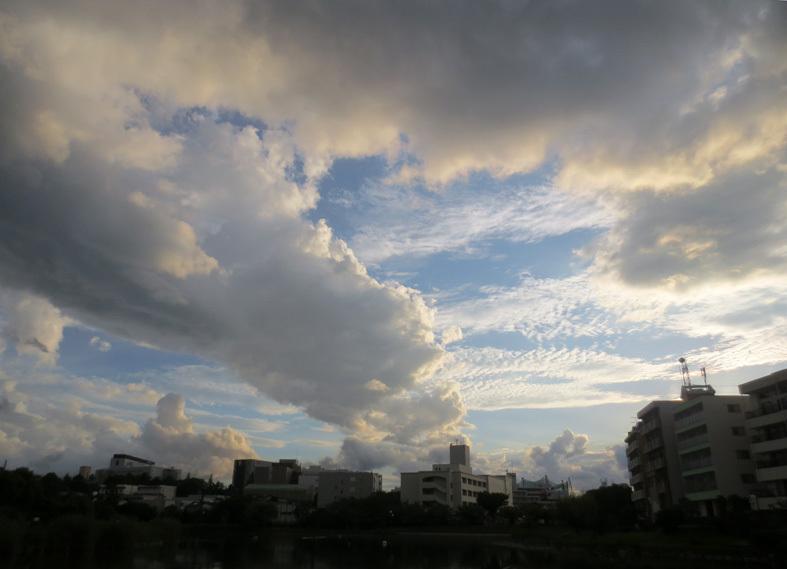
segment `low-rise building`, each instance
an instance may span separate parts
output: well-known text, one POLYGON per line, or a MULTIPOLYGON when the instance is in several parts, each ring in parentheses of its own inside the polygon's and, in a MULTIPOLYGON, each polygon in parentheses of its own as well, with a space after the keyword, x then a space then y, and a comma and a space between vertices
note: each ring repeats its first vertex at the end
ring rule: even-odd
POLYGON ((572 492, 571 481, 562 481, 558 483, 549 480, 546 474, 542 479, 535 481, 531 481, 521 478, 519 483, 513 488, 513 506, 522 506, 529 503, 537 503, 549 506, 554 505, 557 501, 570 497, 572 492))
POLYGON ((317 506, 324 507, 342 499, 353 498, 366 498, 376 492, 382 491, 382 475, 374 472, 341 470, 320 470, 318 477, 317 506))
POLYGON ((262 485, 266 484, 273 485, 280 485, 297 484, 301 470, 300 463, 295 459, 281 459, 276 462, 254 459, 239 459, 234 461, 232 483, 234 489, 242 492, 248 484, 262 485))
POLYGON ((142 476, 146 475, 152 479, 156 478, 173 480, 175 481, 180 480, 181 474, 181 470, 173 467, 159 467, 152 461, 125 454, 114 454, 111 460, 108 468, 100 469, 96 470, 96 478, 97 482, 102 483, 111 476, 124 475, 142 476))
POLYGON ((455 509, 463 504, 474 503, 480 492, 505 493, 508 497, 508 505, 513 505, 513 491, 516 477, 514 473, 499 475, 485 475, 473 474, 470 464, 470 450, 468 445, 452 444, 449 449, 449 464, 434 464, 431 471, 423 471, 408 473, 401 473, 401 498, 404 503, 429 504, 435 503, 445 505, 455 509))

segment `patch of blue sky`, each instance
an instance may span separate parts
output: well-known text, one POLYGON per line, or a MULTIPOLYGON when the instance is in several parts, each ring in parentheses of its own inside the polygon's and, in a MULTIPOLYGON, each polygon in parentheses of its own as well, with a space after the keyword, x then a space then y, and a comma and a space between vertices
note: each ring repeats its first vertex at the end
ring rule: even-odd
POLYGON ((504 239, 496 239, 473 244, 474 250, 470 252, 443 251, 425 258, 415 259, 403 258, 387 260, 382 266, 386 269, 394 268, 400 271, 417 273, 420 286, 425 290, 438 290, 455 289, 468 285, 477 288, 487 285, 503 287, 513 287, 519 285, 524 274, 539 279, 559 279, 571 276, 583 268, 574 251, 585 244, 598 234, 600 230, 588 229, 577 229, 561 235, 547 237, 537 242, 515 242, 504 239))
POLYGON ((389 171, 386 159, 382 156, 372 156, 363 158, 341 158, 334 161, 326 175, 319 181, 318 188, 320 199, 316 208, 307 213, 312 223, 324 218, 336 237, 348 241, 355 235, 358 226, 362 219, 362 214, 368 207, 361 194, 364 184, 371 180, 379 180, 386 176, 389 171))
MULTIPOLYGON (((674 332, 659 333, 652 329, 628 331, 624 334, 618 335, 614 342, 614 349, 610 350, 630 358, 641 358, 647 360, 665 361, 674 360, 689 353, 712 348, 716 343, 717 339, 708 336, 694 337, 674 332)), ((698 371, 702 363, 696 362, 698 371)))
POLYGON ((205 364, 203 360, 192 355, 181 353, 175 353, 142 346, 120 338, 78 327, 65 327, 59 351, 59 365, 73 374, 85 376, 105 376, 115 378, 120 378, 125 375, 146 371, 164 366, 180 366, 205 364), (94 336, 111 344, 111 348, 106 351, 102 351, 90 343, 94 336))

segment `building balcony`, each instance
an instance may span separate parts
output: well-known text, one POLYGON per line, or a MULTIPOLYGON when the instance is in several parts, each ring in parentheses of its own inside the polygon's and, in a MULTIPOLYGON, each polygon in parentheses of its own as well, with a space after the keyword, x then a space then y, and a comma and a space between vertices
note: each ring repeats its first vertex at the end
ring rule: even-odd
POLYGON ((630 481, 630 485, 633 486, 641 482, 643 478, 643 474, 639 473, 632 476, 631 475, 630 481))
POLYGON ((642 428, 642 435, 662 426, 658 419, 652 419, 643 423, 642 428))
POLYGON ((777 480, 787 480, 787 465, 764 468, 760 468, 758 462, 758 467, 756 471, 756 475, 759 482, 765 482, 777 480))
POLYGON ((747 419, 746 424, 749 429, 763 428, 776 423, 784 423, 787 419, 787 410, 781 409, 747 419))
POLYGON ((639 449, 639 442, 635 440, 628 444, 626 451, 627 455, 629 455, 633 453, 639 449))
POLYGON ((782 398, 775 401, 764 404, 756 409, 745 413, 745 419, 753 419, 787 410, 787 398, 782 398))
POLYGON ((752 453, 757 454, 774 452, 787 449, 787 437, 780 438, 756 443, 752 440, 751 449, 752 453))
POLYGON ((649 461, 646 465, 646 469, 648 472, 652 472, 658 469, 666 467, 666 462, 664 457, 658 457, 649 461))
POLYGON ((675 421, 675 429, 681 428, 696 422, 704 421, 704 411, 701 411, 675 421))
POLYGON ((650 452, 663 446, 663 442, 660 438, 649 441, 645 444, 643 448, 644 453, 650 452))
POLYGON ((708 456, 705 457, 688 460, 681 461, 681 471, 685 473, 686 472, 709 467, 713 467, 713 462, 712 457, 708 456))
POLYGON ((632 469, 640 465, 641 461, 640 456, 635 456, 637 457, 629 457, 628 462, 628 469, 632 469))
POLYGON ((644 499, 645 497, 645 493, 643 490, 639 490, 632 493, 631 497, 632 501, 639 501, 644 499))
POLYGON ((682 450, 709 442, 709 437, 707 433, 703 433, 703 434, 679 440, 677 444, 678 450, 682 450))

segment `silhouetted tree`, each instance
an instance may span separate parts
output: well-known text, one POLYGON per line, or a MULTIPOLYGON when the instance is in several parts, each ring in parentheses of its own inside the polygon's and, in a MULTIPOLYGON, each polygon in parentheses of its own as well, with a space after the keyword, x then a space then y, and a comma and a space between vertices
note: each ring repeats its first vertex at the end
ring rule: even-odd
POLYGON ((487 512, 490 516, 494 517, 500 507, 505 506, 508 502, 508 495, 504 493, 494 493, 486 491, 482 491, 477 494, 476 499, 476 503, 487 512))

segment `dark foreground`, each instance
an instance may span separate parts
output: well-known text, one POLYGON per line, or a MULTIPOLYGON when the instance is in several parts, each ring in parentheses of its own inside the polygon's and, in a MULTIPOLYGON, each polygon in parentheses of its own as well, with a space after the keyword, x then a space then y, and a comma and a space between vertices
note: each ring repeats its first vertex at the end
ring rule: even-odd
POLYGON ((184 526, 174 523, 150 523, 114 522, 88 527, 73 520, 53 528, 32 528, 15 536, 6 533, 2 540, 3 567, 33 569, 58 567, 80 569, 253 569, 260 568, 325 569, 384 568, 401 569, 606 568, 610 567, 692 569, 717 568, 766 568, 787 566, 786 536, 780 531, 762 537, 768 542, 760 544, 747 539, 731 539, 708 534, 697 528, 690 528, 672 535, 644 532, 599 535, 592 532, 573 532, 558 528, 452 527, 417 530, 410 528, 349 532, 263 528, 256 532, 250 529, 209 526, 184 526))

